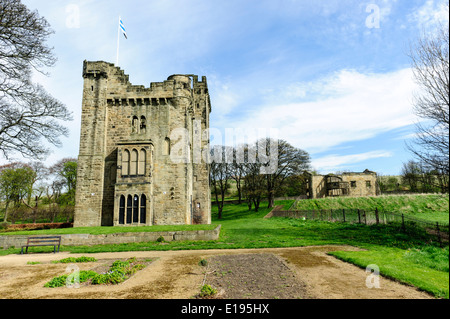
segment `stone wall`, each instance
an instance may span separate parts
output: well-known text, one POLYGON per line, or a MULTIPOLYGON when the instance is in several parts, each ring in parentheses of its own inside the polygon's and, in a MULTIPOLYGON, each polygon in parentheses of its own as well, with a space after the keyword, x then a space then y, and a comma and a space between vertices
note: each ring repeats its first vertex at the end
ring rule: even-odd
POLYGON ((309 198, 323 198, 329 196, 351 196, 355 197, 362 196, 377 196, 380 192, 376 173, 368 170, 363 171, 365 172, 345 172, 339 175, 329 174, 331 175, 309 175, 309 198), (348 186, 344 189, 329 189, 327 182, 327 177, 331 177, 335 177, 335 179, 341 181, 344 186, 348 186))
MULTIPOLYGON (((147 242, 155 241, 162 236, 165 241, 202 240, 206 241, 213 240, 217 240, 219 237, 221 225, 218 225, 215 229, 211 230, 183 231, 153 232, 130 232, 99 235, 85 234, 67 234, 61 235, 62 239, 61 245, 68 246, 85 246, 128 243, 147 242)), ((11 247, 19 248, 27 243, 27 238, 32 236, 20 235, 2 235, 0 238, 0 246, 4 249, 11 247)))

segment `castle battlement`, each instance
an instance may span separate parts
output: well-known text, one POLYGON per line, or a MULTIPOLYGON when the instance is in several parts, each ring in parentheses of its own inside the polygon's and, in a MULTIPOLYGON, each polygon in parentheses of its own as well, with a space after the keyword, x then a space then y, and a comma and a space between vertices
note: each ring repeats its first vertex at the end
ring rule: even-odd
MULTIPOLYGON (((130 93, 138 93, 144 95, 148 95, 153 93, 160 94, 163 92, 169 92, 174 90, 174 88, 180 88, 181 83, 183 88, 188 90, 201 89, 207 90, 207 83, 206 76, 202 76, 202 81, 199 81, 197 75, 174 74, 168 77, 168 79, 162 82, 151 82, 149 87, 145 87, 144 85, 133 85, 129 80, 129 75, 125 74, 124 70, 123 70, 111 63, 102 61, 98 61, 92 62, 88 61, 84 61, 83 68, 83 78, 98 78, 102 77, 112 79, 114 79, 126 87, 126 91, 130 93)), ((202 93, 208 93, 207 91, 202 93)))

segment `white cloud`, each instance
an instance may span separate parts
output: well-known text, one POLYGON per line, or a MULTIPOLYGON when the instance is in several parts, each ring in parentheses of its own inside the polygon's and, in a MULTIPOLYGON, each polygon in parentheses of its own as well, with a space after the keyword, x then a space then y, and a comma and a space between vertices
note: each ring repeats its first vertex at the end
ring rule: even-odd
POLYGON ((342 169, 344 165, 349 165, 364 161, 371 159, 378 158, 392 157, 393 155, 392 153, 387 151, 381 150, 372 151, 358 154, 344 155, 338 155, 334 154, 325 156, 314 160, 312 160, 312 166, 316 169, 322 172, 330 172, 342 169))
POLYGON ((449 14, 448 7, 448 1, 440 1, 428 0, 414 12, 408 16, 410 22, 417 23, 419 28, 433 29, 435 27, 440 23, 448 23, 449 19, 448 14, 449 14))
MULTIPOLYGON (((311 153, 320 152, 343 143, 371 138, 380 133, 412 124, 416 118, 412 112, 411 101, 412 93, 415 87, 410 69, 404 69, 393 72, 378 74, 366 74, 351 70, 342 70, 330 76, 311 83, 299 84, 299 92, 306 90, 305 101, 287 100, 285 92, 279 91, 280 97, 278 101, 274 98, 275 93, 271 93, 270 102, 257 110, 253 109, 248 111, 248 115, 235 120, 235 127, 256 128, 268 128, 273 127, 279 130, 280 137, 294 145, 306 150, 311 153)), ((300 92, 299 97, 304 94, 300 92)))

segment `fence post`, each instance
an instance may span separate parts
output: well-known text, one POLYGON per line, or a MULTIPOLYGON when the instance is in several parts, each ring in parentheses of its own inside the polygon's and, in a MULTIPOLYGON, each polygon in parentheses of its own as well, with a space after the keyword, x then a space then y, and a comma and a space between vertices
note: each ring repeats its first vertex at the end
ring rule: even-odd
POLYGON ((360 209, 358 209, 357 212, 358 212, 358 216, 359 224, 361 224, 361 218, 360 213, 360 209))
POLYGON ((436 222, 436 227, 439 243, 441 248, 442 246, 441 235, 440 233, 439 224, 440 223, 436 222))
POLYGON ((375 209, 376 224, 378 225, 379 223, 379 219, 378 208, 375 209))
POLYGON ((406 231, 405 226, 404 219, 404 215, 402 212, 402 229, 404 233, 406 231))
POLYGON ((342 209, 343 215, 343 222, 345 223, 346 222, 345 213, 345 209, 342 209))

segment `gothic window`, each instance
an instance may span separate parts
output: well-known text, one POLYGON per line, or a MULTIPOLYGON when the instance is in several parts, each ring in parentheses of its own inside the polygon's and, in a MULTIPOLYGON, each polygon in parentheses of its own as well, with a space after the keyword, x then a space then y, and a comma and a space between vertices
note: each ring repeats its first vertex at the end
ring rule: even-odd
POLYGON ((137 175, 137 170, 138 158, 138 154, 137 150, 133 149, 131 153, 130 167, 129 171, 129 175, 133 175, 131 176, 137 175))
POLYGON ((141 149, 139 153, 138 164, 138 170, 137 175, 145 175, 145 171, 146 157, 146 151, 143 149, 141 149))
POLYGON ((141 196, 140 211, 140 222, 141 224, 145 224, 146 222, 146 196, 144 195, 141 196))
POLYGON ((140 133, 145 133, 146 131, 146 120, 145 116, 141 116, 140 129, 140 133))
POLYGON ((124 224, 125 222, 125 196, 123 195, 122 194, 120 198, 119 211, 119 224, 124 224))
POLYGON ((139 214, 138 208, 139 204, 139 197, 136 195, 134 195, 133 200, 133 209, 132 207, 133 215, 133 223, 138 223, 139 219, 138 213, 139 214))
POLYGON ((122 162, 122 175, 125 176, 129 175, 129 170, 130 152, 127 150, 126 149, 123 153, 122 162))
POLYGON ((170 155, 170 140, 169 138, 165 138, 163 151, 163 155, 170 155))
POLYGON ((132 197, 131 195, 128 195, 127 199, 126 218, 126 222, 127 224, 131 224, 132 222, 132 206, 133 202, 132 197))

